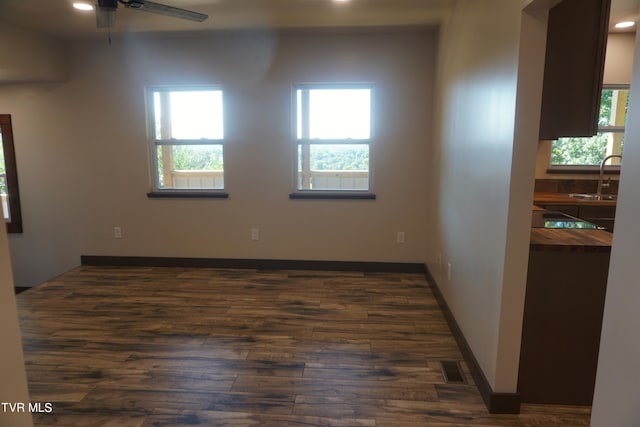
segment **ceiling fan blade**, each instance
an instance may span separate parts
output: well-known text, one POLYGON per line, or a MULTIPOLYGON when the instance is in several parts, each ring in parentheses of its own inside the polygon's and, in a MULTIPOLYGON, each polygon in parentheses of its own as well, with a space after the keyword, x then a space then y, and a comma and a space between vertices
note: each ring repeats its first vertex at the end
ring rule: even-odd
POLYGON ((207 19, 208 15, 184 9, 174 7, 149 1, 135 0, 131 0, 127 2, 120 0, 126 7, 153 13, 194 21, 201 22, 207 19))
POLYGON ((96 18, 96 22, 97 28, 113 28, 115 25, 115 8, 114 10, 97 7, 95 9, 96 18))

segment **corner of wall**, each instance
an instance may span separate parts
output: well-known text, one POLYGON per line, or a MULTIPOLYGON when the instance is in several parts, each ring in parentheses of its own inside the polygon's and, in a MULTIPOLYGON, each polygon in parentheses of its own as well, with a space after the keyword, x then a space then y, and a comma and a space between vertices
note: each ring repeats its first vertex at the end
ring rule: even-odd
MULTIPOLYGON (((3 225, 0 230, 0 339, 3 349, 0 353, 0 401, 28 405, 29 399, 22 347, 14 291, 14 284, 11 271, 11 265, 6 232, 3 225)), ((3 409, 0 424, 18 427, 29 427, 33 426, 31 415, 27 412, 6 413, 3 409)))
POLYGON ((0 83, 45 82, 56 82, 65 81, 69 75, 68 61, 66 48, 63 42, 55 39, 49 38, 26 29, 4 22, 0 26, 0 48, 3 58, 3 65, 0 71, 0 83))

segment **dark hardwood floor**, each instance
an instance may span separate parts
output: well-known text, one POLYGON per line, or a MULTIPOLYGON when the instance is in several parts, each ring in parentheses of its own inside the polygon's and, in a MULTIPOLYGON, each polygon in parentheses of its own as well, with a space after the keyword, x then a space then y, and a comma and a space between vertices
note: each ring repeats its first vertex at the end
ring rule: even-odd
POLYGON ((420 274, 152 268, 81 267, 17 296, 31 402, 53 402, 53 412, 35 415, 36 426, 88 427, 217 426, 389 426, 477 427, 588 426, 589 408, 525 406, 521 415, 489 415, 424 277, 420 274), (464 382, 445 384, 439 361, 460 361, 464 382))

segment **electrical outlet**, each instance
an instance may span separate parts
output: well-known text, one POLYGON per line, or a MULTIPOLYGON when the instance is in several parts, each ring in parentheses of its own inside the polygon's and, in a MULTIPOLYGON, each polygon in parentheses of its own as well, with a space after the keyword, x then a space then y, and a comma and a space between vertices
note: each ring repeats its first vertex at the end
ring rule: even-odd
POLYGON ((396 240, 398 244, 401 244, 405 243, 405 232, 397 232, 397 238, 396 240))
POLYGON ((258 241, 260 237, 259 236, 259 229, 257 228, 252 228, 251 231, 251 240, 256 241, 258 241))
POLYGON ((452 267, 451 263, 447 263, 447 278, 450 282, 452 275, 452 267))
POLYGON ((122 238, 122 231, 121 227, 117 226, 113 228, 114 232, 114 238, 118 238, 116 239, 122 238))

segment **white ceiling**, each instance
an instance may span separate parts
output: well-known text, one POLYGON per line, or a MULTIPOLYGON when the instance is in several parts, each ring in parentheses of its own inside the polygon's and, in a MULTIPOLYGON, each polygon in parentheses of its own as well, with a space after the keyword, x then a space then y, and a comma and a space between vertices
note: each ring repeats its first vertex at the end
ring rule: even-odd
MULTIPOLYGON (((412 25, 434 24, 440 21, 453 0, 352 0, 347 3, 340 3, 329 0, 154 0, 155 2, 208 14, 209 18, 201 23, 193 22, 119 7, 116 14, 116 24, 111 32, 145 32, 188 31, 249 28, 288 28, 311 27, 412 25)), ((51 36, 68 39, 87 37, 106 30, 97 30, 94 12, 80 12, 71 7, 73 0, 0 0, 0 18, 51 36)))
POLYGON ((625 21, 634 21, 638 23, 640 16, 640 0, 612 0, 610 22, 610 30, 615 32, 622 31, 636 31, 636 27, 626 30, 617 30, 613 28, 613 25, 618 22, 625 21))
MULTIPOLYGON (((204 23, 199 23, 132 10, 121 7, 117 11, 116 25, 111 31, 115 33, 126 32, 203 31, 223 29, 254 28, 285 28, 359 26, 400 26, 433 24, 439 22, 455 0, 353 0, 343 3, 338 3, 331 0, 153 0, 158 2, 207 14, 209 18, 204 23)), ((72 0, 0 0, 0 19, 13 24, 31 29, 48 36, 65 39, 77 39, 103 35, 107 30, 97 30, 94 13, 77 11, 71 7, 72 0)), ((611 23, 628 18, 637 21, 640 0, 612 0, 611 23)))

